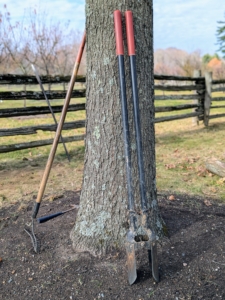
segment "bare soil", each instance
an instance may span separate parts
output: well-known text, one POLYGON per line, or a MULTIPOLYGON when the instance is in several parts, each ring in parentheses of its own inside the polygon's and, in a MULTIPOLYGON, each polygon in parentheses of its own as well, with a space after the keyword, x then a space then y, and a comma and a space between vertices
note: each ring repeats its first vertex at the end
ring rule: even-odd
MULTIPOLYGON (((73 252, 69 234, 75 222, 76 210, 70 212, 43 224, 35 224, 35 231, 41 243, 41 251, 37 255, 33 250, 31 240, 24 230, 25 225, 30 225, 32 207, 34 200, 29 202, 23 209, 17 204, 0 209, 0 298, 5 300, 24 299, 52 299, 56 300, 61 299, 135 299, 139 300, 152 299, 162 300, 167 299, 181 300, 186 299, 202 299, 206 300, 225 299, 225 241, 224 237, 225 227, 225 208, 224 204, 209 200, 191 197, 186 195, 176 195, 172 198, 167 195, 159 195, 159 201, 162 215, 168 227, 169 238, 164 240, 158 247, 160 271, 160 281, 157 285, 153 281, 146 251, 137 252, 138 268, 138 281, 130 287, 127 280, 126 265, 126 257, 123 251, 113 251, 103 258, 96 258, 87 253, 79 254, 73 252)), ((40 211, 40 216, 68 209, 71 204, 79 204, 79 192, 66 191, 62 198, 47 203, 43 202, 40 211)))

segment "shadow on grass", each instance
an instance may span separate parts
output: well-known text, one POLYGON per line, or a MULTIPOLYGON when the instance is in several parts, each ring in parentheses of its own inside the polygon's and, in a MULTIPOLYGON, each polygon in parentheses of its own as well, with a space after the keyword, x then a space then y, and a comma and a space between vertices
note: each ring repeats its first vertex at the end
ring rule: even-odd
MULTIPOLYGON (((14 157, 12 154, 12 158, 10 158, 4 161, 1 161, 1 155, 0 158, 0 171, 3 170, 10 170, 23 169, 27 167, 34 167, 38 169, 43 169, 45 166, 47 162, 50 151, 50 147, 48 146, 49 147, 45 147, 45 151, 43 151, 39 154, 31 156, 30 156, 29 152, 33 149, 28 149, 19 151, 19 156, 18 154, 14 157)), ((74 146, 72 150, 68 150, 70 156, 71 164, 75 165, 83 164, 84 158, 84 152, 85 148, 82 144, 82 146, 74 146)), ((53 164, 58 163, 69 164, 69 163, 68 159, 64 150, 61 145, 61 149, 58 149, 56 154, 54 160, 53 164)))
MULTIPOLYGON (((176 132, 171 131, 161 134, 156 134, 156 143, 160 144, 164 144, 177 143, 177 144, 182 143, 186 140, 189 139, 193 139, 196 143, 200 136, 207 134, 208 133, 219 134, 224 132, 224 127, 225 123, 224 122, 222 123, 218 123, 210 124, 208 128, 204 127, 198 128, 198 127, 187 130, 176 132)), ((210 134, 209 139, 211 139, 212 138, 210 134)))

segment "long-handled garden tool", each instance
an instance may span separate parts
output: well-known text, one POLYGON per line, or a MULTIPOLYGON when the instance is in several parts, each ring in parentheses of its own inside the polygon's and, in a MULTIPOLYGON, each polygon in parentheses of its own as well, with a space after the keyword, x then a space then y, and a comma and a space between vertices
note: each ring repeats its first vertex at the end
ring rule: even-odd
POLYGON ((139 217, 135 211, 134 200, 132 186, 131 165, 130 142, 127 105, 125 81, 124 60, 123 38, 122 31, 122 21, 121 12, 118 10, 114 12, 114 16, 116 40, 116 52, 118 57, 120 81, 120 90, 122 109, 122 116, 124 139, 126 169, 128 193, 128 206, 130 221, 130 226, 127 233, 126 250, 127 254, 128 276, 129 283, 133 284, 137 277, 135 250, 144 247, 148 249, 149 258, 152 268, 152 275, 155 281, 159 282, 156 239, 153 231, 150 226, 150 217, 147 205, 144 169, 141 133, 139 109, 137 83, 135 50, 133 26, 132 12, 128 11, 125 13, 128 45, 128 51, 130 58, 131 77, 132 85, 135 130, 138 164, 141 201, 141 216, 139 217))
MULTIPOLYGON (((49 109, 51 113, 56 126, 58 126, 58 125, 55 115, 53 111, 49 100, 47 96, 42 83, 39 75, 38 72, 33 64, 31 64, 31 66, 33 70, 37 80, 39 84, 46 101, 48 105, 49 109)), ((70 163, 70 157, 65 144, 63 138, 61 134, 60 137, 60 138, 63 144, 64 149, 66 154, 69 161, 70 163)))
POLYGON ((86 41, 86 33, 84 33, 79 49, 76 59, 68 90, 66 96, 63 107, 61 115, 55 135, 51 150, 48 158, 40 186, 35 204, 33 209, 32 218, 32 223, 31 227, 32 231, 27 230, 26 228, 25 230, 30 236, 31 237, 35 252, 39 252, 39 249, 37 240, 34 233, 34 220, 35 220, 38 213, 44 192, 50 172, 55 155, 57 147, 65 119, 73 89, 75 83, 79 68, 82 56, 86 41))

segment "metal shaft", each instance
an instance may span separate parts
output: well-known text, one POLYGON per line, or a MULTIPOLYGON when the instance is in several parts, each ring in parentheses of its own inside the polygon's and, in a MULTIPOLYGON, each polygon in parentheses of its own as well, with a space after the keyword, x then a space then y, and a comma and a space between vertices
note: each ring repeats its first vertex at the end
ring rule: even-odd
POLYGON ((114 12, 115 35, 116 39, 116 52, 118 59, 119 72, 120 90, 120 94, 122 114, 123 133, 124 143, 125 162, 126 166, 127 187, 128 193, 128 208, 131 215, 134 211, 134 206, 133 189, 132 185, 131 164, 131 152, 129 128, 128 117, 127 101, 126 92, 125 71, 124 62, 124 52, 122 32, 122 23, 121 12, 118 10, 114 12))
MULTIPOLYGON (((37 80, 39 84, 46 101, 48 105, 54 121, 56 126, 58 126, 58 125, 55 115, 53 111, 49 100, 47 96, 42 83, 39 75, 38 72, 33 64, 31 64, 31 66, 33 70, 37 80)), ((70 157, 65 144, 63 139, 62 135, 60 135, 60 139, 63 144, 64 149, 67 156, 69 163, 70 161, 70 157)))
POLYGON ((128 208, 130 211, 134 211, 134 206, 133 189, 132 185, 131 164, 131 152, 129 128, 128 117, 127 101, 126 96, 126 88, 125 77, 124 60, 124 56, 119 54, 118 59, 119 68, 120 88, 121 103, 122 113, 123 133, 124 141, 124 150, 125 154, 126 172, 127 179, 128 199, 128 208))
POLYGON ((136 61, 136 56, 131 54, 130 59, 130 68, 131 72, 132 90, 133 106, 134 114, 135 132, 136 140, 137 154, 138 160, 139 180, 141 199, 141 207, 144 212, 147 208, 146 193, 145 178, 144 169, 143 152, 142 145, 141 128, 140 121, 139 104, 138 93, 137 82, 136 61))

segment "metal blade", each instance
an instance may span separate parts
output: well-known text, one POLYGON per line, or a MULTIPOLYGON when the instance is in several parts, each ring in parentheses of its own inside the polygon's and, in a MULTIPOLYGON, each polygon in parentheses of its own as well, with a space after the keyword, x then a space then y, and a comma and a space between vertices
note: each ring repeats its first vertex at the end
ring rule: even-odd
POLYGON ((158 283, 159 281, 159 272, 158 265, 157 248, 157 243, 155 242, 154 241, 151 245, 151 259, 152 271, 152 275, 155 282, 158 283))
POLYGON ((136 281, 137 277, 136 265, 135 252, 134 244, 130 244, 126 246, 127 256, 128 276, 128 280, 130 285, 131 285, 136 281))

